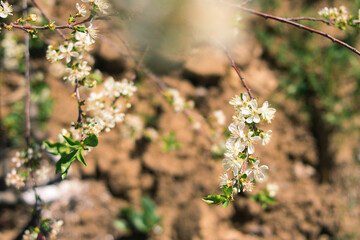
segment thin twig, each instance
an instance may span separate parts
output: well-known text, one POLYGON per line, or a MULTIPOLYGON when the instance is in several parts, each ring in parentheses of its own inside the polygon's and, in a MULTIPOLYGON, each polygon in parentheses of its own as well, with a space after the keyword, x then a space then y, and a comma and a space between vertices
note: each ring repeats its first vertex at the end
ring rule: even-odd
POLYGON ((285 18, 279 17, 264 13, 251 9, 245 7, 240 4, 236 4, 232 3, 222 0, 219 1, 223 3, 230 6, 235 7, 241 10, 249 13, 254 15, 262 17, 266 19, 271 19, 276 21, 285 23, 296 27, 319 35, 329 39, 333 42, 337 43, 347 48, 355 53, 360 56, 360 51, 348 44, 332 36, 327 33, 311 28, 293 21, 288 20, 285 18))
MULTIPOLYGON (((24 25, 26 26, 15 24, 17 23, 9 23, 9 24, 2 22, 0 22, 0 25, 4 27, 5 28, 14 28, 23 30, 27 32, 29 31, 27 30, 49 30, 49 27, 47 26, 36 26, 24 25)), ((77 26, 91 21, 92 19, 97 20, 106 20, 109 18, 107 17, 98 17, 94 18, 93 16, 89 16, 88 18, 79 22, 73 23, 74 24, 56 25, 55 24, 54 29, 73 29, 77 26)))
POLYGON ((74 93, 75 91, 78 107, 78 114, 77 123, 80 124, 81 130, 81 141, 82 141, 84 137, 83 126, 83 116, 82 118, 83 111, 81 107, 82 103, 81 104, 81 99, 79 89, 79 83, 77 78, 75 82, 75 86, 74 93))
POLYGON ((231 62, 232 67, 233 67, 240 79, 244 87, 247 91, 251 99, 254 99, 254 97, 244 78, 241 73, 241 72, 238 67, 237 67, 233 58, 229 52, 224 45, 223 45, 219 43, 220 45, 223 49, 227 56, 231 62))
MULTIPOLYGON (((25 112, 26 118, 26 129, 25 136, 27 148, 30 148, 30 139, 31 129, 30 112, 31 96, 30 81, 30 61, 29 42, 29 36, 27 33, 25 36, 25 50, 24 48, 25 54, 24 52, 25 58, 25 63, 26 67, 25 72, 26 92, 25 112)), ((26 8, 26 0, 23 0, 23 7, 26 8)), ((24 15, 26 15, 26 12, 24 12, 24 15)))
MULTIPOLYGON (((26 91, 25 116, 26 114, 26 130, 25 137, 26 141, 27 153, 29 160, 28 166, 29 176, 32 182, 32 188, 34 192, 35 201, 33 217, 32 218, 33 223, 36 227, 40 225, 41 213, 41 209, 39 205, 40 198, 36 190, 37 187, 33 173, 33 168, 32 170, 33 165, 28 152, 31 146, 30 139, 31 141, 31 121, 30 117, 31 97, 30 74, 30 63, 29 40, 29 36, 27 33, 25 36, 25 63, 26 67, 25 71, 26 91)), ((25 19, 27 15, 27 0, 22 0, 22 6, 24 10, 23 13, 25 19)))
POLYGON ((316 21, 325 23, 329 25, 334 25, 335 21, 331 20, 327 20, 322 18, 306 17, 294 17, 290 18, 286 18, 287 20, 292 21, 300 21, 305 20, 312 21, 316 21))
MULTIPOLYGON (((39 5, 36 0, 32 0, 32 1, 36 8, 37 7, 39 9, 42 14, 47 20, 50 24, 51 20, 39 5)), ((57 33, 61 36, 63 40, 66 40, 66 36, 58 29, 56 29, 57 33)))

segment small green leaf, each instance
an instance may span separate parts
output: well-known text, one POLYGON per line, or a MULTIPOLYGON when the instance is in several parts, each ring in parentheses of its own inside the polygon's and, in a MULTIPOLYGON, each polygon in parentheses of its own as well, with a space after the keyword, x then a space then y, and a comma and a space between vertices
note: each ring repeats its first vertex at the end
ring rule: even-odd
POLYGON ((63 143, 58 142, 54 143, 51 143, 47 141, 44 141, 43 143, 45 147, 49 150, 50 153, 54 155, 58 155, 62 152, 64 152, 61 150, 68 147, 63 143))
POLYGON ((83 150, 81 149, 79 149, 77 153, 77 159, 86 167, 87 166, 83 155, 83 150))
POLYGON ((118 230, 122 231, 123 230, 130 230, 130 228, 126 222, 127 221, 120 219, 118 219, 113 222, 113 226, 118 230))
POLYGON ((60 173, 62 174, 62 178, 63 180, 66 176, 71 164, 76 158, 78 150, 79 149, 75 149, 68 153, 64 153, 61 158, 56 164, 56 173, 60 173))
POLYGON ((223 201, 223 205, 222 203, 223 208, 225 208, 229 205, 230 201, 229 199, 225 199, 227 200, 223 201))
POLYGON ((221 203, 225 201, 226 199, 227 198, 222 195, 218 195, 214 194, 216 195, 210 195, 206 197, 202 198, 203 201, 209 204, 216 204, 216 205, 221 203))
POLYGON ((98 144, 98 139, 96 135, 95 134, 91 134, 91 135, 85 138, 84 143, 87 146, 92 147, 96 147, 98 144))
POLYGON ((70 146, 73 147, 80 147, 81 145, 80 141, 76 140, 76 141, 71 138, 69 138, 63 135, 63 139, 64 138, 66 143, 70 146))
POLYGON ((233 187, 231 186, 223 185, 222 188, 223 193, 226 195, 231 195, 233 192, 233 187))

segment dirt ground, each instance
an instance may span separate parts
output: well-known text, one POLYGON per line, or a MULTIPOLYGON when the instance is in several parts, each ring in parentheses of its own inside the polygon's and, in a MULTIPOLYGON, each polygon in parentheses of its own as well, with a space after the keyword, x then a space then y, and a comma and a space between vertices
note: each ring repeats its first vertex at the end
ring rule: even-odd
MULTIPOLYGON (((308 119, 295 100, 288 99, 279 91, 276 69, 271 69, 262 55, 262 48, 253 35, 244 29, 238 33, 241 38, 232 44, 230 50, 254 94, 261 102, 268 100, 277 110, 275 119, 267 128, 272 129, 273 136, 269 145, 256 147, 256 155, 270 168, 267 182, 278 184, 279 190, 275 198, 277 203, 263 209, 260 204, 250 199, 265 183, 258 185, 254 192, 238 195, 228 208, 207 205, 200 198, 215 193, 220 193, 219 177, 222 173, 221 159, 214 160, 210 151, 212 143, 207 136, 206 126, 195 131, 186 114, 175 112, 158 92, 156 83, 147 76, 141 78, 130 115, 153 116, 156 120, 153 126, 161 136, 167 136, 172 132, 176 132, 176 139, 181 145, 181 149, 165 152, 161 142, 151 142, 141 138, 134 140, 124 136, 125 129, 123 125, 108 133, 101 134, 99 145, 86 156, 87 167, 74 163, 66 181, 70 184, 63 197, 49 204, 44 211, 44 215, 64 220, 64 227, 58 238, 66 240, 75 239, 140 239, 125 232, 120 232, 113 227, 113 222, 119 215, 119 209, 127 207, 139 207, 141 196, 147 196, 155 201, 159 215, 163 217, 161 224, 163 230, 161 234, 150 236, 149 239, 199 240, 276 239, 319 239, 323 240, 338 239, 360 239, 360 198, 359 194, 360 178, 359 162, 354 154, 355 145, 354 137, 339 133, 330 141, 334 148, 336 166, 330 183, 320 183, 315 167, 318 160, 315 140, 310 130, 308 119)), ((151 69, 168 86, 179 90, 182 96, 195 102, 194 112, 208 117, 219 108, 226 114, 226 124, 230 124, 234 109, 228 103, 234 95, 245 91, 221 48, 205 42, 199 42, 176 58, 171 56, 159 56, 151 52, 144 64, 153 65, 155 60, 164 65, 158 69, 151 69)), ((36 61, 33 66, 41 66, 45 73, 45 81, 51 86, 51 95, 54 99, 54 110, 44 135, 54 140, 62 128, 66 128, 77 116, 75 99, 71 98, 73 87, 52 76, 49 70, 49 63, 36 61)), ((0 239, 12 239, 17 236, 29 219, 31 208, 21 201, 18 192, 2 187, 0 191, 1 199, 11 199, 0 203, 0 239)), ((119 53, 112 43, 117 42, 105 33, 95 50, 95 66, 106 73, 115 75, 116 79, 133 74, 134 63, 119 53)), ((1 91, 2 114, 6 113, 5 99, 12 93, 8 83, 19 76, 2 72, 1 76, 4 81, 1 91)), ((11 155, 13 150, 1 148, 2 159, 5 155, 11 155)), ((121 44, 116 44, 121 50, 127 51, 121 44)), ((220 137, 211 140, 216 142, 220 137)))

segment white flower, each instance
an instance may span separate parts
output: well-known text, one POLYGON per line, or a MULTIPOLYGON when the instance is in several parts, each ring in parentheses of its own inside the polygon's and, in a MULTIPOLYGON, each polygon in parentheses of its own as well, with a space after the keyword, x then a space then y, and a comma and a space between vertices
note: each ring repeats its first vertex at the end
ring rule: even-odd
POLYGON ((251 181, 255 180, 260 182, 265 180, 266 175, 264 174, 266 173, 262 172, 269 169, 267 165, 263 165, 259 167, 260 160, 257 160, 254 164, 253 168, 249 169, 245 172, 247 175, 250 181, 251 181))
POLYGON ((225 113, 221 110, 217 110, 213 113, 215 117, 217 122, 218 122, 218 124, 222 126, 225 125, 226 117, 224 114, 225 113))
POLYGON ((239 123, 231 123, 228 128, 231 133, 231 138, 228 139, 226 145, 226 147, 230 150, 234 148, 235 149, 239 152, 241 152, 245 149, 246 145, 245 140, 246 140, 246 136, 243 131, 244 126, 245 128, 245 123, 241 122, 239 123))
POLYGON ((63 46, 62 44, 59 48, 59 49, 61 53, 59 57, 60 58, 66 58, 66 62, 69 63, 71 61, 71 57, 75 57, 75 58, 79 57, 79 53, 75 51, 73 51, 73 48, 74 46, 72 42, 68 43, 69 42, 65 42, 63 46), (68 47, 65 47, 66 46, 68 47))
POLYGON ((267 101, 265 101, 262 106, 259 110, 259 114, 261 114, 262 118, 268 122, 270 123, 271 121, 274 117, 274 115, 276 111, 277 110, 273 108, 269 108, 269 105, 267 101))
POLYGON ((49 61, 53 63, 56 62, 64 57, 64 55, 60 55, 53 47, 52 45, 49 45, 47 50, 46 53, 46 59, 49 61))
POLYGON ((179 112, 183 110, 184 110, 185 106, 185 101, 180 95, 178 91, 178 90, 169 88, 171 89, 167 89, 166 94, 170 95, 172 98, 172 103, 174 107, 175 112, 179 112))
POLYGON ((93 41, 94 40, 95 40, 97 36, 97 31, 98 31, 96 27, 93 26, 92 21, 87 29, 87 32, 93 41))
POLYGON ((78 67, 79 71, 80 75, 81 73, 81 78, 85 77, 89 75, 91 70, 91 69, 90 65, 89 67, 87 61, 84 61, 80 63, 78 67))
POLYGON ((94 0, 95 5, 96 5, 100 12, 102 12, 103 14, 107 14, 109 13, 105 10, 109 8, 109 3, 108 5, 107 1, 103 0, 94 0))
POLYGON ((245 147, 246 147, 245 143, 240 140, 239 140, 235 138, 228 138, 225 145, 226 146, 227 152, 224 154, 226 155, 228 154, 236 156, 241 152, 244 151, 245 147))
POLYGON ((231 182, 228 177, 228 174, 225 172, 224 174, 220 176, 220 187, 224 186, 222 185, 226 185, 230 183, 231 183, 231 182))
POLYGON ((237 176, 241 168, 241 164, 232 156, 233 157, 227 157, 222 160, 222 164, 224 169, 227 171, 228 171, 232 170, 235 176, 237 176))
POLYGON ((18 174, 17 173, 15 169, 11 169, 13 170, 11 172, 7 174, 6 179, 6 184, 9 186, 13 186, 17 188, 18 189, 24 186, 25 186, 25 178, 22 177, 18 174))
POLYGON ((266 190, 268 193, 270 197, 275 197, 277 192, 278 192, 279 188, 279 186, 275 183, 268 183, 266 186, 266 190))
POLYGON ((87 12, 86 9, 87 8, 83 5, 79 5, 81 4, 76 3, 76 7, 78 11, 78 15, 83 16, 85 16, 87 12))
POLYGON ((0 16, 1 18, 5 18, 9 16, 7 15, 13 15, 12 12, 13 10, 11 4, 10 6, 8 2, 5 2, 1 1, 0 12, 0 16))
POLYGON ((241 109, 241 113, 246 116, 246 122, 250 124, 251 123, 258 123, 260 122, 260 118, 258 113, 257 102, 255 99, 252 99, 248 104, 246 107, 242 107, 241 109))
POLYGON ((121 82, 120 87, 120 93, 124 96, 129 96, 129 97, 133 95, 134 91, 135 93, 137 89, 136 86, 134 86, 133 82, 129 82, 127 79, 123 79, 121 82))
POLYGON ((262 139, 262 145, 265 145, 269 143, 271 138, 272 132, 272 130, 269 130, 265 133, 261 133, 260 136, 262 139))
POLYGON ((17 168, 21 167, 25 162, 24 158, 21 156, 20 152, 16 152, 15 157, 13 157, 11 161, 14 163, 17 168))
POLYGON ((257 141, 259 141, 262 139, 258 136, 253 136, 252 137, 253 133, 252 131, 249 131, 247 135, 248 137, 246 145, 247 147, 247 151, 249 155, 253 154, 255 152, 255 148, 253 144, 257 141))
POLYGON ((232 97, 234 98, 230 100, 229 103, 230 104, 235 106, 242 105, 243 102, 241 98, 237 95, 234 96, 236 97, 232 97))
POLYGON ((90 51, 92 48, 93 43, 95 42, 90 36, 88 33, 81 32, 77 31, 75 34, 75 39, 77 40, 74 45, 77 50, 80 51, 90 51))
POLYGON ((254 183, 250 181, 246 181, 248 182, 244 182, 243 185, 243 189, 244 193, 246 191, 250 192, 252 191, 254 187, 254 183))

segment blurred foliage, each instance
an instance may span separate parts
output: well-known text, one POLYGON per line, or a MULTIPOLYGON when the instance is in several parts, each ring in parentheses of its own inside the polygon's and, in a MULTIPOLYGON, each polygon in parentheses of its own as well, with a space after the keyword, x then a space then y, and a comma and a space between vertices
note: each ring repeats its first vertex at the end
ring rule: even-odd
MULTIPOLYGON (((31 86, 31 102, 32 106, 31 109, 31 113, 32 123, 38 127, 37 129, 41 130, 45 129, 48 120, 52 113, 53 107, 53 100, 50 95, 50 91, 49 87, 45 81, 44 83, 44 78, 43 74, 38 72, 32 77, 31 86)), ((3 124, 7 135, 8 143, 9 147, 18 147, 24 144, 25 120, 25 101, 17 101, 10 104, 10 112, 3 117, 3 124)))
MULTIPOLYGON (((304 105, 302 107, 310 113, 308 98, 315 98, 318 105, 317 110, 321 111, 323 120, 332 126, 342 130, 353 130, 344 128, 344 122, 350 119, 356 115, 359 108, 360 98, 360 84, 358 83, 360 78, 359 63, 359 57, 348 49, 320 36, 283 24, 268 21, 269 24, 256 25, 256 34, 264 48, 264 56, 273 67, 281 70, 281 77, 279 82, 279 86, 288 96, 297 100, 304 105)), ((284 17, 306 16, 319 17, 317 11, 326 6, 333 7, 328 5, 312 3, 310 8, 294 8, 287 11, 282 10, 278 12, 274 12, 274 7, 278 8, 284 1, 278 0, 269 4, 264 1, 261 2, 261 7, 263 11, 284 17)), ((341 40, 351 45, 356 47, 359 29, 347 29, 343 32, 334 28, 334 35, 341 40)), ((360 8, 360 0, 341 2, 348 10, 360 8)), ((301 23, 313 28, 321 30, 326 25, 316 22, 306 21, 301 23)), ((357 16, 357 12, 352 14, 357 16)), ((324 31, 329 31, 329 27, 324 31)), ((306 4, 305 0, 302 4, 306 4)))
POLYGON ((168 152, 182 148, 180 143, 176 141, 176 137, 175 132, 171 132, 168 136, 162 138, 163 146, 163 151, 168 152))
POLYGON ((161 228, 159 224, 163 218, 156 213, 156 206, 154 202, 150 198, 144 197, 141 200, 142 211, 138 211, 132 208, 125 208, 120 210, 120 219, 114 220, 114 227, 121 231, 129 231, 134 234, 145 234, 143 235, 157 234, 161 233, 161 228))

